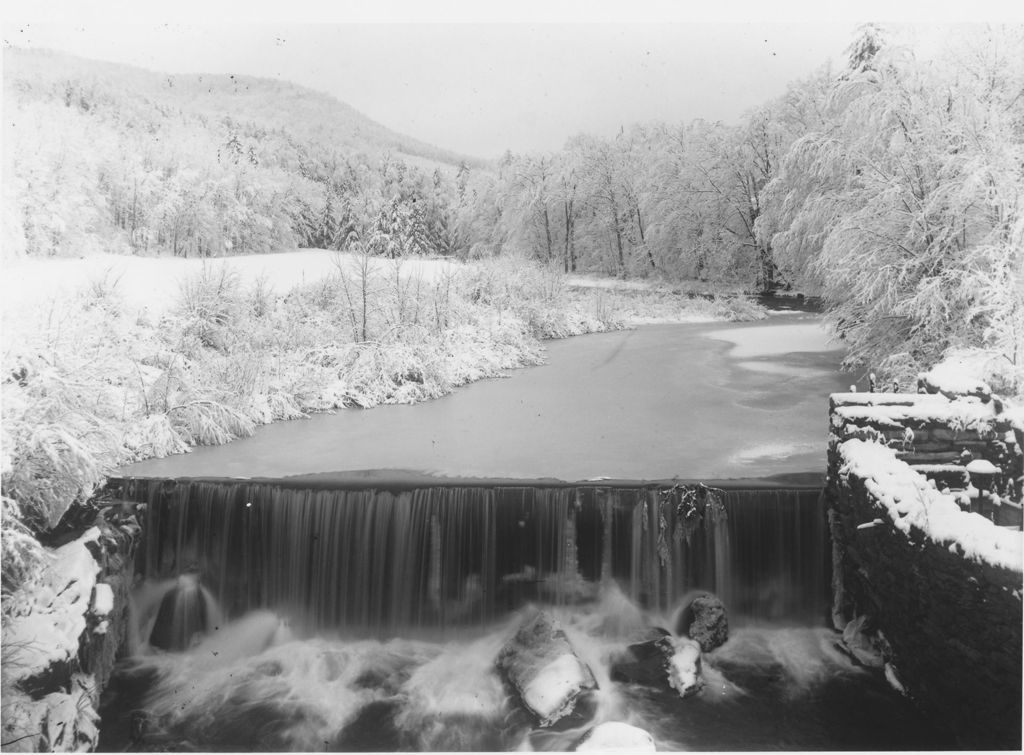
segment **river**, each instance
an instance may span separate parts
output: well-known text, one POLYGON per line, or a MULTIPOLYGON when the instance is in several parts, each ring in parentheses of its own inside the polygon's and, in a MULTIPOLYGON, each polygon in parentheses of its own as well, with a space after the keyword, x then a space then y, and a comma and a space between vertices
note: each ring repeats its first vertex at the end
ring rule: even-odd
POLYGON ((143 461, 118 470, 118 477, 278 477, 399 469, 448 477, 581 480, 600 478, 641 480, 746 478, 824 471, 828 394, 846 389, 851 379, 839 372, 842 351, 829 344, 818 314, 788 313, 755 323, 660 325, 547 342, 548 364, 509 372, 507 379, 490 379, 468 385, 443 398, 415 405, 380 406, 371 410, 354 409, 261 427, 253 437, 179 456, 143 461))

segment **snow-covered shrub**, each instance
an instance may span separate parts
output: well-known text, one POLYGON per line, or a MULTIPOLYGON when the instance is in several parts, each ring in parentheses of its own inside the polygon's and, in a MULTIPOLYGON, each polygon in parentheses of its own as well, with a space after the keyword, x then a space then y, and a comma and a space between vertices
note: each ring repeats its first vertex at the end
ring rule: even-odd
POLYGON ((92 278, 80 293, 84 308, 97 308, 106 313, 113 315, 120 311, 121 304, 118 289, 120 277, 108 268, 100 274, 92 278))
POLYGON ((1009 397, 1024 394, 1024 363, 1013 363, 1002 350, 974 348, 952 348, 945 352, 940 362, 931 367, 928 375, 934 375, 934 379, 954 392, 966 394, 977 392, 979 383, 985 384, 996 394, 1009 397))
POLYGON ((253 396, 250 410, 250 414, 257 423, 264 424, 275 421, 301 418, 308 415, 301 407, 297 397, 286 391, 276 388, 272 388, 267 392, 261 393, 253 396))
POLYGON ((7 381, 4 387, 4 416, 5 434, 10 444, 10 465, 3 473, 4 494, 18 502, 22 520, 37 532, 54 527, 72 502, 86 500, 104 480, 106 471, 116 459, 119 439, 110 422, 95 410, 95 390, 87 382, 80 382, 39 359, 22 381, 7 381))
POLYGON ((343 365, 341 371, 346 383, 346 402, 365 409, 384 403, 413 403, 442 395, 452 387, 445 384, 442 373, 438 371, 431 342, 393 340, 386 343, 374 342, 358 344, 349 353, 349 357, 343 365))
POLYGON ((39 574, 46 563, 48 555, 30 530, 21 522, 24 518, 16 501, 4 495, 2 499, 2 518, 0 518, 0 577, 2 581, 3 611, 4 615, 15 607, 8 599, 19 589, 31 584, 34 578, 39 574))
POLYGON ((720 296, 713 299, 713 312, 717 318, 733 321, 751 321, 763 319, 767 316, 764 308, 756 301, 746 296, 720 296))
POLYGON ((193 335, 205 346, 225 351, 231 346, 227 337, 231 326, 241 317, 246 308, 239 275, 226 265, 204 263, 200 272, 184 279, 180 286, 178 311, 184 322, 184 335, 193 335))
POLYGON ((500 310, 511 308, 521 302, 549 302, 557 300, 565 286, 564 276, 555 269, 528 260, 505 256, 481 261, 466 267, 458 283, 459 290, 472 302, 496 307, 500 310))
POLYGON ((127 459, 132 461, 150 458, 163 458, 170 455, 189 451, 189 444, 175 428, 170 417, 163 412, 143 417, 127 425, 123 439, 127 459))
POLYGON ((269 314, 273 309, 275 305, 273 291, 266 276, 260 276, 249 286, 247 291, 248 307, 249 314, 255 318, 261 318, 269 314))
POLYGON ((171 407, 167 412, 171 426, 187 445, 219 445, 240 437, 247 437, 255 431, 255 423, 248 417, 239 411, 219 402, 208 400, 197 400, 171 407))

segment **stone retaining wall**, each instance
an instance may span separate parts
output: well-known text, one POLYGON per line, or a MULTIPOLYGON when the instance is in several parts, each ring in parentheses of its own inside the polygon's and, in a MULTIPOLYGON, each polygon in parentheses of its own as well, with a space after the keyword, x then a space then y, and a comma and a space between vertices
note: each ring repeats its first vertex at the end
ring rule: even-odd
POLYGON ((131 507, 117 506, 104 509, 86 529, 66 533, 62 547, 54 549, 54 563, 43 573, 33 595, 21 612, 6 621, 4 641, 15 647, 5 647, 4 700, 2 723, 3 749, 11 751, 85 751, 97 748, 100 698, 118 660, 126 652, 129 642, 129 595, 134 581, 134 553, 140 531, 131 507), (65 642, 54 642, 55 635, 66 635, 65 642), (73 558, 62 560, 62 555, 74 554, 73 558))
POLYGON ((891 671, 918 705, 950 726, 962 746, 978 749, 1021 749, 1022 587, 1019 532, 1020 522, 1021 435, 995 401, 937 395, 889 394, 837 394, 832 397, 827 495, 833 548, 834 623, 839 630, 856 617, 864 616, 891 671), (969 467, 969 461, 985 460, 999 469, 998 475, 972 474, 969 469, 990 470, 985 465, 969 467), (871 461, 879 458, 877 475, 872 472, 871 461), (891 454, 868 445, 891 448, 891 454), (935 527, 927 516, 934 509, 935 527))

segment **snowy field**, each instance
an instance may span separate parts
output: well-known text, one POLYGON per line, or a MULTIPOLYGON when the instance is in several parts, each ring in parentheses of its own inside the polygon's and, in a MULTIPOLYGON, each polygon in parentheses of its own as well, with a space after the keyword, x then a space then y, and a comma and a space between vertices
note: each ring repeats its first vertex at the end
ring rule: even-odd
MULTIPOLYGON (((236 274, 244 289, 260 283, 276 296, 283 296, 294 288, 337 275, 340 266, 353 279, 357 279, 364 259, 352 253, 315 249, 256 255, 244 255, 216 258, 140 257, 106 254, 77 258, 23 258, 5 261, 0 286, 0 310, 8 334, 37 328, 41 318, 47 318, 56 302, 66 304, 83 295, 112 293, 124 315, 157 317, 171 310, 179 300, 182 284, 206 270, 217 271, 224 268, 236 274)), ((563 277, 557 272, 551 272, 552 281, 562 281, 570 289, 603 298, 623 324, 632 326, 673 323, 706 323, 732 319, 705 299, 683 299, 654 282, 575 274, 563 277)), ((474 264, 443 259, 413 258, 399 260, 371 257, 366 259, 371 275, 378 280, 393 280, 397 272, 405 279, 416 279, 430 285, 446 274, 472 269, 474 264)), ((764 313, 751 305, 742 319, 760 319, 764 313)))
POLYGON ((572 273, 566 276, 567 285, 579 288, 591 288, 638 291, 647 291, 655 289, 657 285, 647 280, 624 280, 617 278, 612 278, 572 273))
MULTIPOLYGON (((182 282, 202 271, 204 267, 225 267, 239 275, 244 286, 262 280, 279 296, 298 286, 337 274, 339 264, 354 273, 361 262, 355 255, 324 250, 302 250, 274 254, 205 258, 139 257, 105 254, 79 258, 26 258, 3 263, 2 293, 4 319, 55 297, 69 298, 92 286, 114 288, 127 311, 162 313, 174 304, 182 282)), ((441 273, 459 265, 445 260, 415 259, 400 262, 402 275, 421 275, 425 281, 432 281, 441 273)), ((393 274, 395 262, 379 258, 370 258, 369 262, 377 274, 393 274)))

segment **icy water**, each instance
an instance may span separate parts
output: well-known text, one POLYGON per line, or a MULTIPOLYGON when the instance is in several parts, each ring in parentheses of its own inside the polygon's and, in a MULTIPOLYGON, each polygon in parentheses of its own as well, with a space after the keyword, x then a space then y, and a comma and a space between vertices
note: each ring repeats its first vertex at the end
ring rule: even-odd
POLYGON ((658 326, 549 343, 547 367, 513 371, 510 379, 483 381, 426 404, 351 411, 263 428, 252 439, 128 467, 118 491, 125 500, 145 503, 145 538, 136 561, 142 580, 134 596, 132 650, 103 697, 102 751, 419 751, 571 750, 596 723, 618 721, 641 727, 661 750, 802 750, 945 749, 954 746, 941 724, 923 719, 876 671, 858 666, 838 648, 839 635, 827 627, 829 571, 827 533, 816 487, 824 470, 827 395, 849 385, 815 315, 796 312, 753 324, 658 326), (496 657, 524 620, 541 608, 552 613, 599 685, 571 717, 550 727, 538 727, 496 670, 496 657), (715 592, 727 606, 731 630, 728 642, 703 657, 703 690, 684 700, 673 689, 622 681, 612 671, 631 643, 648 639, 655 628, 675 631, 679 610, 694 591, 715 592), (676 485, 671 479, 706 480, 773 478, 769 481, 676 485))
POLYGON ((758 323, 643 326, 637 329, 548 342, 548 365, 509 372, 510 377, 473 383, 444 398, 412 406, 383 406, 368 410, 351 410, 263 427, 253 437, 175 457, 147 460, 120 470, 124 476, 165 477, 280 477, 317 473, 404 469, 444 476, 525 479, 704 479, 747 478, 824 469, 828 394, 847 389, 851 379, 838 371, 841 353, 828 343, 818 315, 790 312, 758 323))

